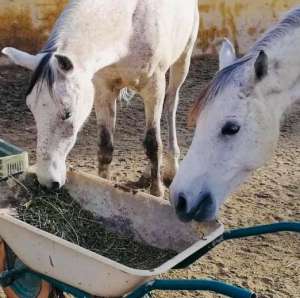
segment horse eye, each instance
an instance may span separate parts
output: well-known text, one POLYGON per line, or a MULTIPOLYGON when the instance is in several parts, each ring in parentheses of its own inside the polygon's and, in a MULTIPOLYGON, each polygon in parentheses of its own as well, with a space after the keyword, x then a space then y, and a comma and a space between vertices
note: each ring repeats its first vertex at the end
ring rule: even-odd
POLYGON ((223 126, 222 131, 222 135, 234 135, 238 133, 240 129, 240 125, 234 122, 228 122, 223 126))
POLYGON ((66 112, 64 116, 62 118, 63 121, 68 120, 70 117, 71 119, 72 114, 71 116, 71 112, 66 112))

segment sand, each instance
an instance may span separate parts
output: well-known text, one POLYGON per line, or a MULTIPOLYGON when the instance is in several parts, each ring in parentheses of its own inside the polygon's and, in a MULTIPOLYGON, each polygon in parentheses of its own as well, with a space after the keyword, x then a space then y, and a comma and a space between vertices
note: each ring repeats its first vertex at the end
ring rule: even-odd
MULTIPOLYGON (((214 278, 242 286, 248 287, 259 293, 259 297, 290 297, 295 298, 299 297, 300 289, 299 275, 300 267, 300 236, 295 234, 283 233, 276 235, 269 235, 224 243, 200 260, 187 270, 169 272, 164 278, 214 278)), ((300 220, 300 107, 298 103, 288 114, 284 123, 278 148, 271 162, 263 168, 257 171, 250 180, 227 201, 221 212, 220 219, 227 228, 269 223, 282 220, 300 220)), ((20 68, 3 66, 0 69, 0 137, 28 150, 32 162, 35 158, 36 130, 32 115, 25 105, 24 93, 27 85, 28 73, 20 68)), ((125 103, 119 103, 117 126, 115 137, 115 151, 112 169, 112 177, 114 181, 126 183, 132 186, 142 173, 146 164, 142 143, 144 130, 144 120, 143 103, 135 97, 129 105, 125 103)), ((178 114, 178 129, 179 143, 183 157, 190 144, 193 133, 193 129, 188 129, 186 124, 187 114, 194 99, 206 82, 208 82, 217 69, 217 60, 213 57, 205 57, 200 59, 194 58, 189 76, 182 91, 178 114)), ((96 121, 93 113, 81 132, 76 145, 69 157, 69 164, 78 169, 93 173, 97 172, 96 121)), ((209 293, 168 293, 156 293, 155 298, 208 297, 219 297, 209 293)), ((166 126, 163 120, 163 138, 166 139, 166 126)))

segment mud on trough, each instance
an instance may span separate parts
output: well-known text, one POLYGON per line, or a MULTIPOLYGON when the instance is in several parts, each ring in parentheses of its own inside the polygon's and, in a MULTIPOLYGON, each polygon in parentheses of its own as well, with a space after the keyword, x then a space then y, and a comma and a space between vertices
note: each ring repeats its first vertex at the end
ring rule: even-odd
MULTIPOLYGON (((187 270, 169 272, 164 278, 212 278, 219 279, 255 290, 262 297, 299 297, 300 289, 299 277, 300 263, 300 236, 295 234, 284 233, 276 235, 269 235, 248 239, 231 241, 223 244, 211 252, 187 270)), ((257 171, 247 183, 226 202, 219 219, 228 227, 238 227, 284 220, 300 220, 300 105, 296 105, 291 110, 284 121, 279 145, 271 162, 263 168, 257 171)), ((32 163, 35 158, 36 134, 35 125, 31 114, 26 107, 24 97, 29 76, 28 72, 20 68, 3 64, 0 68, 0 137, 28 150, 32 163)), ((129 184, 134 187, 146 164, 142 144, 144 129, 143 103, 135 97, 129 105, 125 103, 119 103, 114 158, 112 169, 112 179, 117 182, 129 184)), ((190 73, 181 93, 181 99, 178 112, 178 131, 179 143, 183 157, 187 150, 194 131, 187 128, 187 113, 200 90, 210 79, 217 69, 217 60, 213 57, 194 58, 190 73)), ((69 158, 69 164, 80 170, 95 173, 97 168, 96 125, 94 112, 81 132, 78 141, 69 158)), ((156 293, 155 297, 160 298, 171 297, 220 297, 209 293, 156 293)), ((166 126, 163 120, 163 138, 166 139, 166 126)))

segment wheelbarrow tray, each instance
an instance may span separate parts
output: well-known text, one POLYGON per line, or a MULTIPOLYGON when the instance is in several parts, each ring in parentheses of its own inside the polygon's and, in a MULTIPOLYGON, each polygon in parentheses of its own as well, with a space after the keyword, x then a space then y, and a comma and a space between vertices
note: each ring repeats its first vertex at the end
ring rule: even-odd
POLYGON ((216 222, 204 224, 192 223, 185 224, 179 221, 168 201, 141 192, 125 191, 113 183, 92 175, 72 171, 69 172, 66 186, 72 197, 80 203, 82 207, 95 213, 105 221, 110 229, 123 234, 130 234, 134 239, 162 249, 171 249, 179 252, 176 256, 158 267, 150 270, 142 270, 131 268, 85 249, 25 223, 5 213, 0 211, 0 235, 22 262, 32 270, 50 277, 86 292, 92 295, 106 297, 119 297, 131 292, 146 281, 151 280, 156 276, 166 272, 218 237, 223 233, 223 226, 216 222))

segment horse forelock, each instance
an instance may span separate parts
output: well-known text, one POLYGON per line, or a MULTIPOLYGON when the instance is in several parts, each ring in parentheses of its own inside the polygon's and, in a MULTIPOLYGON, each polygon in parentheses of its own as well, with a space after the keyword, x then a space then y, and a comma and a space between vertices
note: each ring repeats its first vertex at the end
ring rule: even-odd
POLYGON ((33 90, 36 85, 37 89, 37 94, 39 94, 41 90, 41 88, 44 82, 45 82, 49 91, 49 93, 53 98, 53 87, 55 78, 54 71, 50 63, 51 58, 52 58, 54 53, 50 52, 45 54, 45 55, 41 60, 32 75, 28 89, 26 93, 27 97, 33 90))

